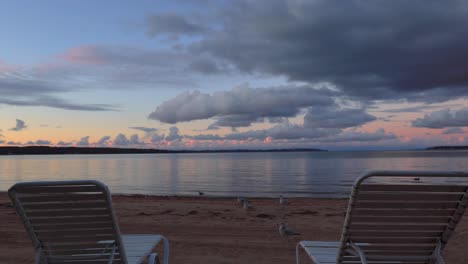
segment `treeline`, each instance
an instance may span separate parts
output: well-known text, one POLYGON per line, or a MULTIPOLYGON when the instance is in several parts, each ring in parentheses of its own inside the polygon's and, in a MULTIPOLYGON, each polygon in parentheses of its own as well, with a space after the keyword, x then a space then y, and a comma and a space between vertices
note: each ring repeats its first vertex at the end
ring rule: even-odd
POLYGON ((434 146, 436 147, 431 147, 425 149, 427 150, 468 150, 468 146, 434 146))
POLYGON ((170 152, 166 150, 152 149, 121 148, 103 148, 81 147, 60 147, 38 146, 27 146, 23 147, 9 146, 4 147, 0 147, 0 155, 44 155, 67 154, 132 154, 155 153, 165 153, 170 152))
POLYGON ((172 150, 150 149, 126 148, 117 148, 95 147, 60 147, 38 146, 26 146, 22 147, 14 146, 5 146, 0 148, 0 155, 54 155, 77 154, 134 154, 157 153, 217 153, 240 152, 302 152, 325 151, 325 150, 311 148, 281 149, 249 149, 203 150, 172 150))

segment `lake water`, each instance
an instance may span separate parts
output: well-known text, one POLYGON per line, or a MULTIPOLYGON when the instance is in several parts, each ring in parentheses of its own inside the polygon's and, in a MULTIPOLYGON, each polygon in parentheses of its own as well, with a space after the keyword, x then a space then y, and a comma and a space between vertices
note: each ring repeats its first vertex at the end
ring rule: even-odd
POLYGON ((0 191, 5 191, 16 182, 23 181, 83 179, 98 179, 107 184, 113 193, 164 195, 196 195, 199 190, 210 196, 239 196, 276 197, 281 194, 291 197, 334 197, 347 196, 354 180, 365 171, 374 170, 447 170, 468 171, 468 151, 389 151, 387 152, 292 152, 258 153, 215 153, 169 154, 80 155, 14 156, 0 156, 0 191))

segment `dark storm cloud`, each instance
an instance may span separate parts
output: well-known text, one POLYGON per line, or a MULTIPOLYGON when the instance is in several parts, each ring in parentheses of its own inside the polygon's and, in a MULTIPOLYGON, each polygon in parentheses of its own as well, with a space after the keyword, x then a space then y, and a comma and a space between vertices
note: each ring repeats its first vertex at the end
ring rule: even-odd
POLYGON ((150 119, 158 120, 162 122, 173 124, 179 122, 212 118, 216 116, 217 120, 214 126, 247 126, 253 122, 266 117, 292 117, 297 115, 303 107, 314 106, 327 106, 333 104, 332 96, 337 93, 327 89, 317 89, 311 86, 306 85, 304 86, 298 86, 267 88, 262 89, 258 88, 242 87, 235 88, 229 91, 222 91, 211 94, 202 93, 198 91, 192 92, 185 92, 175 97, 164 102, 156 108, 156 110, 149 115, 150 119))
POLYGON ((463 127, 468 126, 468 108, 465 108, 457 111, 452 111, 449 109, 445 109, 433 112, 429 114, 426 114, 423 118, 419 118, 412 122, 413 127, 421 127, 437 129, 451 127, 463 127))
POLYGON ((190 21, 184 17, 180 16, 176 14, 151 14, 146 16, 146 34, 151 37, 154 37, 163 34, 175 35, 182 34, 198 34, 203 33, 206 29, 202 26, 190 21))
POLYGON ((407 98, 435 102, 468 95, 468 3, 460 0, 439 1, 433 0, 425 1, 387 0, 367 1, 352 0, 348 1, 329 0, 299 1, 264 0, 266 1, 234 1, 223 7, 222 16, 222 28, 214 33, 208 34, 199 42, 192 46, 192 50, 205 52, 231 63, 240 70, 246 72, 260 72, 287 76, 292 80, 311 82, 327 81, 335 84, 349 95, 372 99, 386 99, 407 98))
POLYGON ((377 119, 376 117, 369 114, 363 109, 337 109, 333 107, 311 107, 308 111, 304 118, 304 126, 309 127, 332 128, 346 128, 360 126, 366 123, 373 121, 377 119))

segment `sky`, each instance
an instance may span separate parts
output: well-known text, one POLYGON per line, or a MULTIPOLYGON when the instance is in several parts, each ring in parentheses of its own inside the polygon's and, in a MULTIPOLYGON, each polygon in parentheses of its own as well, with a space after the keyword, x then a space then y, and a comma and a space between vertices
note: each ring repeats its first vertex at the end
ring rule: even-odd
POLYGON ((27 145, 180 149, 248 149, 319 148, 331 150, 377 150, 414 149, 440 145, 468 145, 468 2, 460 0, 389 1, 385 0, 304 0, 162 1, 64 1, 58 0, 30 1, 2 1, 0 12, 0 146, 23 146, 27 145))

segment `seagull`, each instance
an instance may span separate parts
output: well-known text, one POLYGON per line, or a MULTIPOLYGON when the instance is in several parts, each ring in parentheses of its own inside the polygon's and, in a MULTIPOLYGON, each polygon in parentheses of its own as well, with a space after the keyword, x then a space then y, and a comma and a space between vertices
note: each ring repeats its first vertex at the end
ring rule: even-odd
POLYGON ((237 203, 241 205, 242 205, 248 200, 242 197, 237 197, 237 203))
POLYGON ((280 205, 287 205, 288 203, 288 199, 280 195, 280 197, 279 201, 280 205))
POLYGON ((198 195, 200 196, 203 196, 204 194, 204 192, 202 192, 198 191, 198 195))
POLYGON ((245 202, 244 200, 243 207, 246 211, 254 210, 254 208, 251 203, 247 200, 245 202))
POLYGON ((279 228, 279 232, 281 236, 286 237, 298 235, 300 235, 300 233, 298 233, 288 228, 289 227, 285 224, 287 223, 280 223, 279 228))

